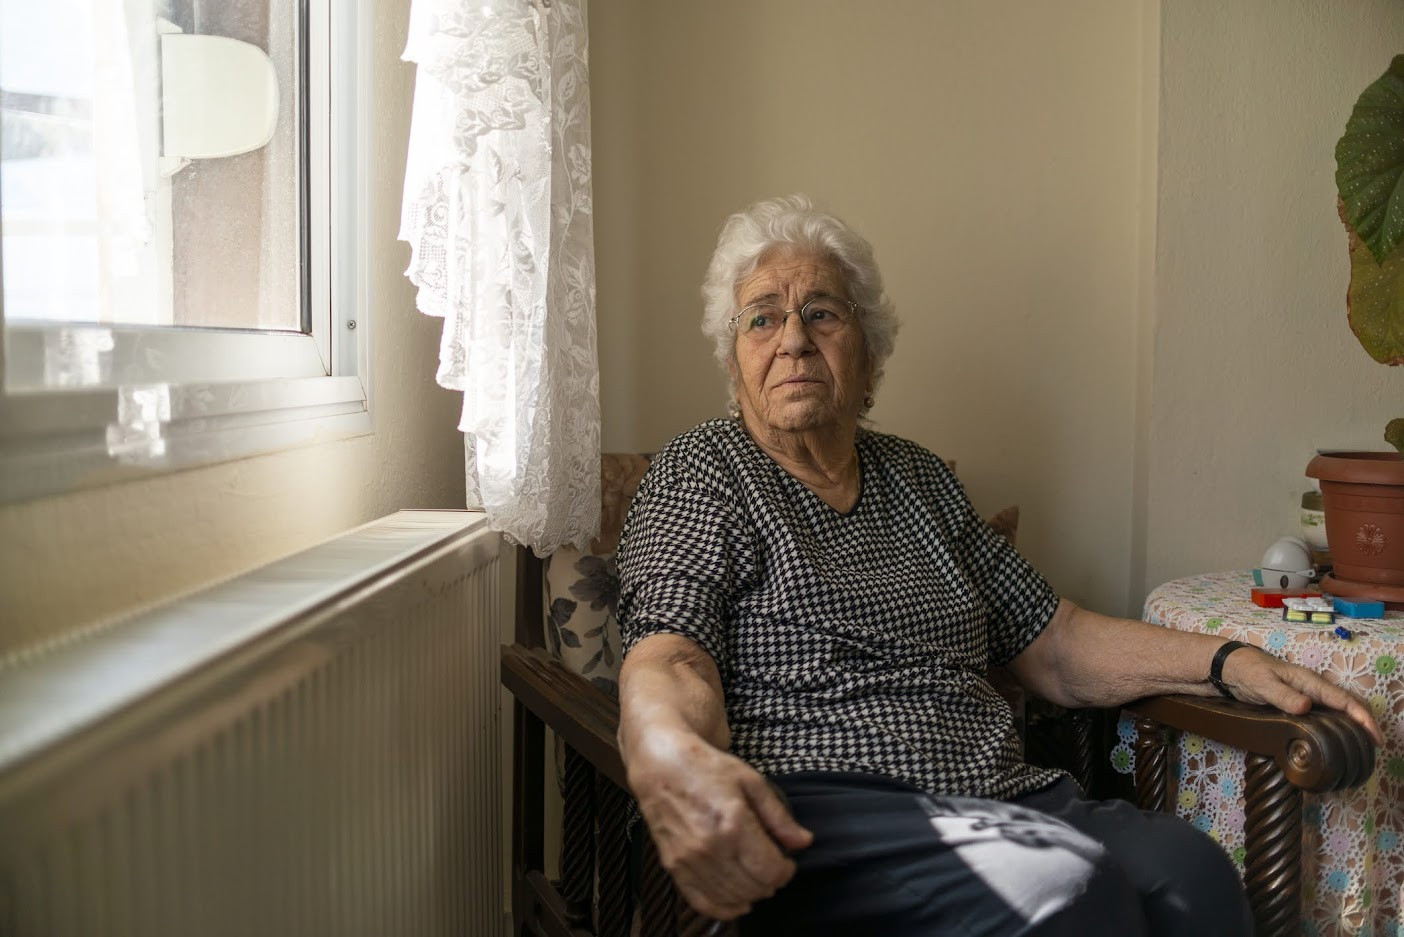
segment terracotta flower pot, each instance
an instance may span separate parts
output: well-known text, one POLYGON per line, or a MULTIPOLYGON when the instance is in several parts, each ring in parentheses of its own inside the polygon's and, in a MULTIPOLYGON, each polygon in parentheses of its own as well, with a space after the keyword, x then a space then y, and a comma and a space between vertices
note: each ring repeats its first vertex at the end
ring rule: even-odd
POLYGON ((1393 608, 1404 608, 1404 461, 1397 452, 1336 452, 1314 456, 1305 473, 1320 480, 1324 502, 1326 534, 1334 564, 1333 574, 1322 581, 1324 588, 1339 595, 1368 596, 1385 600, 1393 608))

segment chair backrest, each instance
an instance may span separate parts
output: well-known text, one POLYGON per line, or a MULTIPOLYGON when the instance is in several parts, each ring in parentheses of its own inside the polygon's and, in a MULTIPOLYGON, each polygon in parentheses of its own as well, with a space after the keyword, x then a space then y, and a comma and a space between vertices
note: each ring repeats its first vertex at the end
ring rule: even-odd
POLYGON ((617 696, 621 645, 616 615, 618 581, 615 553, 630 503, 650 462, 644 454, 602 454, 601 459, 602 508, 600 533, 585 551, 569 545, 556 550, 543 561, 542 631, 530 646, 541 646, 543 633, 545 646, 571 670, 613 696, 617 696))

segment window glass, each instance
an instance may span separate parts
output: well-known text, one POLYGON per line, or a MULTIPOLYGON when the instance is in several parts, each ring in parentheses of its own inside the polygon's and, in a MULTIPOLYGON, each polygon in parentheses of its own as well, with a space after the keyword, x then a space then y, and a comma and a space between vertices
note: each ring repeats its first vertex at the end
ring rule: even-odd
POLYGON ((0 232, 3 236, 4 317, 7 325, 41 322, 309 331, 304 237, 306 144, 299 79, 303 68, 303 27, 295 0, 0 0, 0 232))

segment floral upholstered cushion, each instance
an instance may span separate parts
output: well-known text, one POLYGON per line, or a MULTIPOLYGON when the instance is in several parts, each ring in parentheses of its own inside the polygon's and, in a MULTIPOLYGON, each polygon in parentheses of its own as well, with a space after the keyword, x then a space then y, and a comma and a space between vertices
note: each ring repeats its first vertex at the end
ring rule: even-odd
POLYGON ((554 653, 568 667, 611 695, 616 695, 620 662, 620 636, 615 614, 618 591, 618 579, 614 556, 628 507, 649 464, 646 456, 635 454, 604 454, 601 458, 602 511, 600 533, 585 552, 570 546, 559 549, 547 558, 545 566, 546 620, 547 639, 554 653))
POLYGON ((546 562, 547 634, 553 653, 569 668, 611 695, 617 695, 620 658, 620 636, 615 614, 618 591, 617 571, 613 553, 602 556, 582 552, 578 548, 567 546, 554 552, 546 562))

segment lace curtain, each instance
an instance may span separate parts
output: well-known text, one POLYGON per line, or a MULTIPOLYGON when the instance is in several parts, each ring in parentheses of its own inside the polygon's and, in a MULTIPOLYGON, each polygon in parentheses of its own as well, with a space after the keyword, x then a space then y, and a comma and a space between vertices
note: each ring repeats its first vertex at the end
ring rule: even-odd
POLYGON ((584 548, 597 532, 600 513, 598 376, 595 341, 586 0, 548 0, 539 6, 525 0, 413 0, 405 59, 418 64, 400 235, 413 249, 407 275, 418 288, 419 310, 444 319, 437 382, 462 393, 468 503, 484 506, 494 527, 542 555, 567 542, 584 548))

